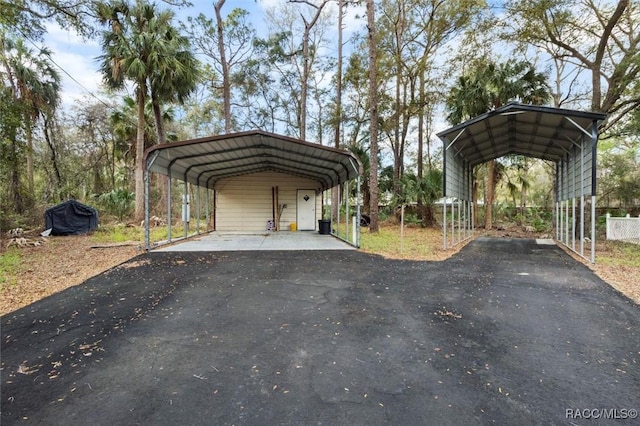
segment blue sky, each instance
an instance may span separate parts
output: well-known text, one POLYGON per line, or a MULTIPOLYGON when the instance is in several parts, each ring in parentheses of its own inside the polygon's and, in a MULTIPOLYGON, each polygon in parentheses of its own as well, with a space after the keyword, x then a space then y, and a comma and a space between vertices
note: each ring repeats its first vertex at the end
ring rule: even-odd
MULTIPOLYGON (((55 24, 51 24, 47 27, 48 33, 45 39, 46 46, 53 51, 52 58, 62 70, 63 84, 62 96, 63 106, 73 105, 77 100, 100 92, 101 77, 98 71, 98 62, 97 58, 101 53, 99 40, 84 40, 75 33, 61 29, 55 24)), ((263 1, 255 2, 251 0, 227 0, 223 9, 223 14, 237 7, 242 7, 250 12, 254 24, 263 25, 264 19, 264 7, 273 1, 263 1)), ((214 18, 213 0, 196 0, 191 2, 195 5, 187 9, 180 9, 167 6, 175 11, 178 18, 182 20, 189 16, 195 16, 202 13, 214 18)))
MULTIPOLYGON (((99 40, 83 40, 75 33, 63 30, 54 24, 49 24, 45 42, 46 46, 53 51, 52 58, 62 70, 61 74, 63 78, 62 101, 65 107, 75 104, 77 100, 91 96, 90 93, 98 95, 100 91, 101 76, 98 72, 98 62, 96 58, 101 54, 99 40)), ((242 8, 249 11, 251 21, 259 36, 266 36, 267 26, 265 19, 265 9, 283 4, 287 0, 227 0, 222 11, 224 16, 234 8, 242 8)), ((192 0, 193 7, 182 9, 167 6, 175 11, 178 19, 185 20, 187 16, 197 16, 200 12, 214 19, 213 0, 192 0)), ((353 22, 347 24, 348 29, 353 29, 361 24, 353 22)), ((353 12, 349 18, 354 19, 353 12)), ((163 4, 156 0, 159 5, 163 4)))

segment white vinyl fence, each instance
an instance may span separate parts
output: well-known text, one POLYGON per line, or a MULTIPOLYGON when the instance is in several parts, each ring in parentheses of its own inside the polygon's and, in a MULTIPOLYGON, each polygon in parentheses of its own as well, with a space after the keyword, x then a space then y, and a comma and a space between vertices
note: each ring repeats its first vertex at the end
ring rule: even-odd
POLYGON ((606 236, 607 240, 620 240, 640 244, 640 217, 631 217, 627 213, 627 217, 613 217, 607 212, 606 219, 606 236))

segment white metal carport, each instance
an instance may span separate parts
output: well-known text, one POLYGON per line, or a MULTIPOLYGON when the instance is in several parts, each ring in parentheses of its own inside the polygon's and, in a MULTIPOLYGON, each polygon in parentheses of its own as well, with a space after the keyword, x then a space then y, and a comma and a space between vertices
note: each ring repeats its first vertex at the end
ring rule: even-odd
POLYGON ((509 154, 523 155, 553 162, 556 166, 555 189, 555 225, 556 239, 581 256, 585 258, 585 223, 587 219, 585 197, 590 196, 590 261, 595 262, 596 153, 598 137, 598 126, 606 118, 606 114, 542 106, 525 105, 517 103, 512 103, 438 133, 444 144, 444 196, 458 201, 450 203, 450 229, 447 225, 447 203, 444 204, 444 248, 466 239, 473 229, 472 189, 473 185, 473 167, 509 154))
MULTIPOLYGON (((324 146, 281 135, 256 130, 245 132, 220 135, 159 145, 149 148, 145 153, 145 247, 150 250, 149 233, 149 174, 156 173, 183 181, 185 186, 190 183, 197 187, 196 198, 197 219, 199 220, 201 207, 200 188, 205 188, 205 203, 207 222, 209 217, 209 195, 212 190, 215 197, 216 183, 228 178, 255 174, 265 172, 275 172, 314 181, 322 192, 345 184, 346 188, 342 191, 346 204, 347 217, 351 216, 348 197, 350 181, 356 180, 357 190, 356 217, 360 217, 360 178, 362 167, 357 157, 349 151, 324 146)), ((167 221, 169 243, 171 240, 171 195, 169 192, 167 221)), ((359 247, 359 229, 355 230, 355 241, 347 241, 359 247)))

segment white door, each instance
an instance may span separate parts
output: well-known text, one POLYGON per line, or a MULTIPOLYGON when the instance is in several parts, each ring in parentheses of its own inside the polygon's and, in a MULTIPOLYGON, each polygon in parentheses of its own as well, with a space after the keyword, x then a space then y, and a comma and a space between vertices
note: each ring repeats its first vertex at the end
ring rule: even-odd
POLYGON ((315 214, 316 207, 315 190, 311 189, 312 190, 297 190, 297 204, 296 208, 297 212, 297 230, 315 230, 316 212, 315 214))

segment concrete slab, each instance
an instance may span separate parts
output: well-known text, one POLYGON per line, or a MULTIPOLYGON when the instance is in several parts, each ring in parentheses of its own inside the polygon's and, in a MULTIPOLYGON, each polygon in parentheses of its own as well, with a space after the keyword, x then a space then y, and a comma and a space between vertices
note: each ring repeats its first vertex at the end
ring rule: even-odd
POLYGON ((354 247, 331 235, 321 235, 317 232, 311 231, 287 232, 289 231, 256 233, 218 232, 216 231, 199 237, 195 237, 183 242, 161 247, 152 251, 159 252, 198 252, 231 251, 296 250, 354 250, 354 247))

